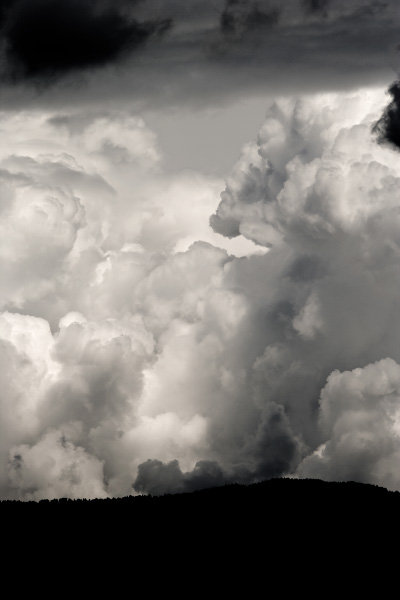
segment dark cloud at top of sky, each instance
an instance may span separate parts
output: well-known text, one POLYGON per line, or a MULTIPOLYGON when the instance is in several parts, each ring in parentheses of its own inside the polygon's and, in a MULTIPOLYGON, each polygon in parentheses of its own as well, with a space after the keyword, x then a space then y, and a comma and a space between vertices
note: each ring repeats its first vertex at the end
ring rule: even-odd
POLYGON ((392 100, 386 108, 383 114, 374 127, 373 130, 378 136, 379 143, 387 143, 400 149, 400 82, 395 82, 390 86, 389 90, 392 100))
MULTIPOLYGON (((145 43, 153 34, 162 32, 169 28, 170 24, 168 20, 154 20, 139 22, 130 16, 129 5, 125 2, 110 3, 97 0, 93 2, 73 0, 37 0, 33 3, 29 0, 6 0, 1 15, 1 31, 3 39, 3 51, 5 55, 6 77, 13 81, 26 80, 55 80, 72 72, 99 67, 118 61, 145 43)), ((130 2, 131 7, 138 3, 130 2)))
POLYGON ((280 13, 279 9, 273 6, 261 9, 258 2, 249 2, 245 0, 227 0, 226 4, 220 18, 220 30, 224 35, 243 33, 249 30, 263 29, 274 25, 278 22, 280 13))
POLYGON ((306 10, 307 11, 312 13, 317 12, 321 12, 325 13, 328 7, 329 3, 330 0, 303 0, 303 4, 306 10))
POLYGON ((396 1, 354 0, 350 3, 343 0, 286 0, 285 4, 274 0, 121 0, 113 3, 109 0, 82 1, 70 0, 36 0, 5 0, 3 7, 2 77, 1 103, 3 107, 42 106, 103 105, 108 102, 123 107, 135 105, 135 110, 154 109, 160 106, 176 108, 234 103, 243 98, 348 89, 371 85, 388 86, 400 62, 396 49, 399 44, 399 6, 396 1), (43 86, 46 94, 36 93, 43 86))

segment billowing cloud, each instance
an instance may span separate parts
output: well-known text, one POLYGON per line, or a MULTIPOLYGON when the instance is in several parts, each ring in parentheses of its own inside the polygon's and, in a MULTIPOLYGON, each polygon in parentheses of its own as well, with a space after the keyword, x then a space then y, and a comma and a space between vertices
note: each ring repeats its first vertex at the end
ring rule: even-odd
MULTIPOLYGON (((206 242, 193 243, 200 237, 236 249, 208 228, 208 216, 217 201, 222 181, 191 172, 178 178, 164 173, 156 138, 140 118, 122 114, 19 114, 3 116, 1 124, 4 144, 1 154, 2 216, 2 245, 1 333, 4 370, 2 407, 1 486, 4 493, 23 498, 42 498, 46 487, 51 497, 98 494, 98 483, 75 484, 91 474, 106 483, 102 495, 130 493, 137 461, 145 460, 156 449, 172 460, 177 448, 183 448, 191 461, 188 445, 196 449, 205 435, 206 419, 195 410, 189 418, 161 405, 161 412, 137 412, 157 356, 165 340, 186 323, 198 320, 208 288, 220 278, 222 265, 229 259, 227 252, 206 242), (53 470, 42 467, 40 456, 51 444, 59 460, 53 470), (64 469, 77 473, 75 480, 63 476, 64 469), (7 468, 9 450, 18 458, 7 468), (62 486, 54 480, 63 478, 62 486)), ((236 246, 239 255, 257 249, 245 241, 236 246)))
POLYGON ((256 141, 246 145, 220 196, 223 181, 193 173, 166 175, 156 138, 139 117, 119 111, 3 114, 2 133, 7 142, 1 152, 3 239, 7 240, 1 260, 6 274, 2 288, 0 331, 3 373, 0 485, 3 498, 90 497, 192 490, 233 481, 250 482, 283 475, 357 479, 400 489, 394 466, 398 458, 398 367, 400 360, 398 197, 400 170, 397 151, 377 143, 371 129, 384 109, 386 98, 382 91, 364 90, 350 94, 328 94, 276 101, 269 109, 256 141), (246 253, 239 249, 247 241, 246 253))
MULTIPOLYGON (((226 482, 234 480, 247 481, 295 472, 299 460, 323 442, 326 433, 318 418, 320 393, 332 371, 361 368, 390 356, 399 362, 399 307, 396 290, 400 281, 397 224, 399 212, 396 190, 399 173, 396 153, 378 146, 370 130, 385 103, 384 95, 366 91, 344 97, 333 95, 279 102, 272 106, 260 131, 257 142, 246 147, 228 182, 212 224, 224 235, 243 235, 272 249, 264 256, 226 263, 224 285, 240 293, 243 312, 236 307, 234 315, 242 318, 229 326, 229 346, 214 363, 223 360, 224 367, 215 379, 213 395, 225 409, 210 422, 213 447, 220 452, 207 458, 219 458, 226 482)), ((173 468, 169 464, 152 469, 152 463, 146 463, 137 482, 141 490, 148 481, 148 489, 158 489, 157 472, 162 480, 173 468)), ((228 311, 225 307, 211 329, 221 335, 221 320, 228 311)), ((369 481, 368 468, 359 471, 358 480, 369 481)), ((394 487, 389 473, 387 484, 394 487)), ((174 462, 173 473, 179 473, 174 462)))
POLYGON ((9 480, 12 487, 17 490, 15 498, 25 500, 33 499, 37 500, 67 497, 80 498, 105 498, 103 466, 102 462, 86 452, 81 447, 77 447, 67 441, 64 435, 59 432, 49 432, 34 446, 24 445, 14 448, 8 469, 9 480))
POLYGON ((397 491, 400 487, 399 463, 400 457, 400 365, 391 359, 386 358, 365 367, 343 372, 335 371, 328 377, 327 383, 321 393, 320 410, 320 423, 327 441, 317 448, 313 454, 305 459, 298 470, 303 477, 317 477, 322 479, 337 481, 350 480, 373 483, 397 491))

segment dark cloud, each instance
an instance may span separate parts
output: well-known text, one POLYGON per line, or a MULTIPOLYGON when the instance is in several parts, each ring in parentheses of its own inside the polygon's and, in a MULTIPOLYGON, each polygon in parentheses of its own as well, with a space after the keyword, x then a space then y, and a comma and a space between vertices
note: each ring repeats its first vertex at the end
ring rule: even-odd
POLYGON ((355 16, 362 17, 370 17, 372 16, 376 18, 385 11, 390 8, 390 1, 379 1, 377 0, 370 3, 365 6, 361 6, 354 12, 355 16))
POLYGON ((276 7, 272 6, 262 10, 257 2, 249 2, 246 0, 227 0, 226 4, 220 18, 220 29, 222 33, 227 35, 232 34, 238 34, 268 27, 275 25, 279 20, 280 11, 276 7))
MULTIPOLYGON (((4 114, 2 122, 2 237, 6 251, 1 257, 3 311, 0 321, 6 380, 2 385, 1 412, 6 418, 5 434, 0 437, 0 495, 26 499, 49 497, 107 497, 137 491, 156 495, 294 474, 368 481, 400 489, 399 462, 400 335, 398 313, 398 190, 400 166, 395 153, 371 140, 371 128, 387 104, 384 95, 375 91, 278 100, 269 108, 257 140, 246 145, 228 180, 212 222, 213 229, 230 237, 242 236, 270 251, 244 258, 230 257, 203 226, 215 206, 221 184, 162 173, 156 137, 130 112, 107 112, 104 103, 124 95, 130 101, 146 82, 150 95, 162 104, 166 95, 205 94, 208 89, 213 100, 240 88, 251 95, 254 83, 275 87, 274 72, 295 89, 304 78, 304 61, 315 84, 324 87, 332 74, 353 76, 363 64, 366 72, 378 69, 398 31, 389 18, 361 9, 359 0, 347 5, 338 0, 327 18, 317 11, 307 18, 300 0, 287 0, 277 24, 256 34, 250 17, 272 3, 219 3, 212 21, 198 21, 188 13, 160 44, 149 44, 140 61, 132 60, 127 70, 108 69, 92 79, 92 91, 104 105, 82 110, 82 94, 71 111, 4 114), (225 7, 237 8, 234 34, 221 33, 218 20, 225 7), (227 49, 222 60, 204 54, 205 30, 227 49)), ((156 0, 134 6, 135 22, 128 3, 102 4, 102 13, 84 7, 98 25, 104 14, 118 15, 117 23, 146 23, 165 16, 156 0)), ((379 132, 386 143, 397 122, 399 87, 396 83, 379 132)), ((20 77, 50 79, 90 67, 87 63, 55 72, 49 67, 29 76, 22 68, 20 77)), ((23 0, 7 4, 5 30, 16 17, 15 7, 28 6, 23 0)), ((196 140, 190 139, 184 150, 189 154, 196 140)), ((116 49, 115 61, 127 54, 116 49)))
POLYGON ((0 5, 0 25, 1 27, 6 20, 7 20, 8 12, 13 6, 15 4, 16 0, 2 0, 1 4, 0 5))
POLYGON ((311 13, 326 13, 328 7, 330 2, 330 0, 303 0, 303 4, 306 10, 307 11, 311 13))
POLYGON ((325 275, 326 270, 321 260, 316 256, 309 256, 305 255, 295 259, 288 272, 288 276, 295 282, 305 282, 314 280, 325 275))
POLYGON ((255 467, 251 476, 250 481, 254 481, 268 479, 281 476, 291 471, 298 460, 299 454, 299 447, 298 442, 294 436, 282 406, 271 404, 266 411, 267 413, 259 427, 254 442, 254 451, 252 457, 252 461, 255 467))
POLYGON ((378 142, 382 144, 387 143, 400 149, 400 82, 398 81, 391 85, 388 91, 392 98, 392 99, 388 106, 386 107, 382 116, 373 127, 373 132, 377 134, 378 142))
POLYGON ((15 454, 10 462, 11 464, 11 468, 18 470, 22 469, 23 464, 23 460, 21 455, 19 454, 15 454))
POLYGON ((216 461, 205 460, 197 462, 193 470, 189 472, 182 472, 178 460, 174 460, 164 464, 162 461, 150 459, 138 466, 138 474, 133 487, 136 492, 143 493, 148 493, 152 495, 160 495, 168 493, 174 493, 191 492, 197 490, 224 485, 231 482, 216 461))
POLYGON ((275 0, 207 0, 185 3, 180 0, 149 0, 138 2, 99 0, 92 2, 38 0, 34 3, 27 0, 7 0, 3 30, 3 79, 7 69, 8 78, 1 89, 2 107, 25 106, 30 103, 63 107, 77 103, 103 105, 110 101, 126 106, 136 102, 139 107, 208 105, 235 101, 248 95, 308 93, 319 90, 346 89, 374 84, 387 85, 393 78, 393 66, 399 62, 394 50, 398 44, 398 7, 396 2, 337 1, 328 3, 291 0, 280 4, 275 0), (46 87, 46 94, 37 95, 35 86, 28 96, 26 83, 50 83, 68 74, 66 81, 75 85, 46 87), (122 68, 102 69, 99 74, 97 67, 117 64, 122 68), (167 35, 157 36, 167 30, 167 35))
POLYGON ((198 461, 192 471, 182 472, 178 459, 167 463, 157 460, 150 459, 139 465, 137 477, 132 487, 137 493, 148 493, 152 495, 161 495, 167 493, 176 493, 189 492, 238 482, 246 484, 281 476, 292 471, 299 460, 299 441, 294 437, 288 420, 282 407, 273 403, 267 406, 254 435, 249 437, 242 458, 228 471, 222 468, 216 461, 206 460, 198 461))
POLYGON ((7 0, 2 12, 1 32, 3 37, 3 51, 5 55, 6 77, 14 81, 27 80, 53 80, 74 72, 104 66, 122 59, 141 46, 154 34, 164 32, 172 24, 167 20, 151 20, 144 22, 139 22, 130 16, 126 9, 126 3, 113 4, 97 0, 93 2, 73 0, 38 0, 34 2, 27 0, 7 0))

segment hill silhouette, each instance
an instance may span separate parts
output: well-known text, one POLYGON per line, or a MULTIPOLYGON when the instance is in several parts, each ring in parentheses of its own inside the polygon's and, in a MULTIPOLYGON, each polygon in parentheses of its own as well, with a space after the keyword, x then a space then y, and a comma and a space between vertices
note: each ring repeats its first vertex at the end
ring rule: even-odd
POLYGON ((307 528, 316 525, 316 521, 323 521, 327 528, 339 520, 363 527, 367 515, 371 527, 379 512, 381 523, 398 517, 400 513, 400 494, 375 485, 351 482, 328 482, 315 479, 293 479, 279 478, 248 485, 234 484, 186 493, 124 497, 111 499, 79 500, 64 499, 33 502, 1 501, 2 520, 14 519, 21 523, 40 519, 41 527, 50 526, 56 520, 65 522, 81 520, 87 526, 99 519, 103 521, 111 520, 116 523, 134 519, 138 528, 150 524, 165 528, 173 521, 175 529, 189 522, 193 528, 213 525, 228 529, 234 524, 235 531, 253 524, 261 525, 265 520, 277 519, 296 530, 305 527, 304 518, 308 520, 307 528))
POLYGON ((258 595, 259 585, 265 590, 277 585, 281 593, 313 589, 315 576, 325 580, 315 591, 324 597, 328 588, 341 594, 344 584, 347 593, 361 593, 361 589, 368 589, 370 580, 378 579, 382 587, 396 571, 398 560, 396 548, 400 532, 400 494, 372 485, 356 483, 333 483, 316 480, 273 479, 248 486, 236 484, 189 493, 151 497, 142 496, 100 500, 61 500, 33 502, 1 501, 2 542, 8 556, 4 569, 17 571, 17 582, 25 577, 29 589, 31 579, 47 573, 61 581, 65 593, 76 594, 77 577, 84 577, 85 586, 79 593, 92 594, 95 589, 114 596, 126 594, 126 584, 132 592, 145 589, 146 595, 174 593, 175 585, 185 597, 194 594, 231 594, 258 595))

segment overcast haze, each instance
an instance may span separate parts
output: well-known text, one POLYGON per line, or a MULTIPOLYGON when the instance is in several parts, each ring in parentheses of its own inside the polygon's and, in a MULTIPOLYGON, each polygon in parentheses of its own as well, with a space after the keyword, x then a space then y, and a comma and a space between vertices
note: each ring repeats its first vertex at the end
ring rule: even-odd
POLYGON ((231 482, 248 483, 281 476, 361 481, 400 490, 400 201, 400 167, 399 4, 394 1, 289 0, 285 2, 232 0, 96 0, 6 0, 0 8, 1 55, 0 182, 1 187, 0 320, 1 377, 0 494, 2 499, 87 498, 188 491, 231 482))

